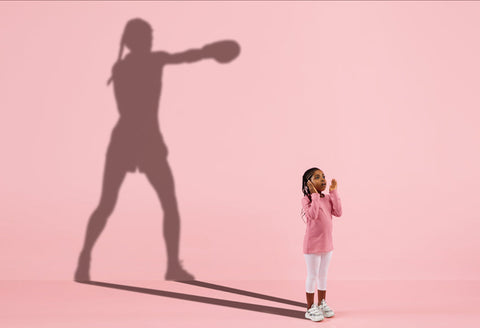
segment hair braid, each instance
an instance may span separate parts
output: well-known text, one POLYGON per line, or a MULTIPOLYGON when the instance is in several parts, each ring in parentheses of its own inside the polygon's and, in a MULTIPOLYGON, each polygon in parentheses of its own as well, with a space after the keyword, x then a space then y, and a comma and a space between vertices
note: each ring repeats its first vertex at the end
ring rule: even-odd
MULTIPOLYGON (((312 201, 311 194, 307 183, 313 175, 316 170, 320 170, 318 169, 320 168, 314 167, 309 169, 303 174, 302 181, 302 191, 304 195, 308 197, 310 202, 312 201)), ((305 212, 303 208, 302 208, 301 212, 301 216, 302 220, 305 215, 305 212)))

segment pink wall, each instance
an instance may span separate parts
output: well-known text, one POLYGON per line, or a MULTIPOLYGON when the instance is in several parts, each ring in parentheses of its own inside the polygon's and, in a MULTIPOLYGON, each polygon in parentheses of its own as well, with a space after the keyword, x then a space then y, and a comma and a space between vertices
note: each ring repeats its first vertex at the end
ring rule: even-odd
MULTIPOLYGON (((106 86, 126 21, 139 16, 154 26, 154 50, 178 52, 223 39, 233 39, 241 45, 240 57, 226 65, 210 60, 165 67, 159 121, 167 145, 181 219, 180 256, 186 269, 200 280, 304 279, 305 265, 301 249, 305 226, 300 218, 301 176, 306 169, 316 165, 324 171, 329 182, 335 177, 343 204, 343 217, 334 219, 334 250, 328 279, 475 279, 480 277, 478 184, 480 180, 479 78, 480 74, 480 48, 478 40, 480 2, 365 2, 142 2, 0 3, 0 89, 2 166, 0 239, 1 279, 72 279, 88 218, 99 202, 107 144, 118 116, 112 86, 106 86)), ((91 274, 93 279, 163 279, 166 255, 162 232, 162 209, 154 191, 143 174, 128 174, 121 188, 118 203, 94 250, 91 274)))

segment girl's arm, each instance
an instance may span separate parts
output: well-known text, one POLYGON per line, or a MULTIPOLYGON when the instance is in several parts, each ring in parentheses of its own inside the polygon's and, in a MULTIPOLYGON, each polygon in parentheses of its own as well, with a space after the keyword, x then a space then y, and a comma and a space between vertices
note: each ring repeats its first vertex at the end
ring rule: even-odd
POLYGON ((317 192, 311 194, 312 201, 310 202, 308 198, 306 197, 302 198, 302 205, 307 219, 313 220, 318 218, 318 215, 321 210, 320 207, 320 194, 317 192))
POLYGON ((341 201, 338 192, 339 191, 335 188, 336 189, 330 190, 329 196, 330 194, 330 202, 332 206, 332 214, 338 217, 340 217, 342 214, 342 210, 341 201))

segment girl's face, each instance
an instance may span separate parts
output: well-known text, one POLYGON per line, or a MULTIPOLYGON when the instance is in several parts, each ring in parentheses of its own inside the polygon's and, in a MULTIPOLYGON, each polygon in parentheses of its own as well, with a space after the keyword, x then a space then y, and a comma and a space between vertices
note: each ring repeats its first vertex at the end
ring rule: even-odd
POLYGON ((317 191, 321 191, 325 190, 326 186, 326 182, 325 175, 321 170, 316 170, 310 179, 310 180, 314 185, 317 190, 317 191))

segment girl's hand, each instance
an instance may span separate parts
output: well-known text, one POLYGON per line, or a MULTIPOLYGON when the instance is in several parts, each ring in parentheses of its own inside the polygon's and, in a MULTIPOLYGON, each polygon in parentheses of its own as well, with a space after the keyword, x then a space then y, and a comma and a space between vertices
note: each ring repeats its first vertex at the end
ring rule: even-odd
POLYGON ((331 191, 336 189, 337 185, 337 183, 335 179, 332 179, 331 184, 329 190, 331 191))
POLYGON ((309 189, 311 194, 316 193, 318 193, 315 187, 311 181, 309 179, 307 182, 307 185, 309 189))

